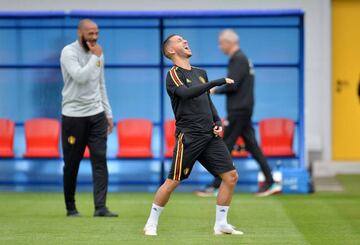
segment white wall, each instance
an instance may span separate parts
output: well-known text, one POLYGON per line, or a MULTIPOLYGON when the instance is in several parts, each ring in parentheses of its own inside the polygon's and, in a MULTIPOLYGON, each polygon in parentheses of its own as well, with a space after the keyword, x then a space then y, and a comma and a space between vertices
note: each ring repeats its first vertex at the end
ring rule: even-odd
POLYGON ((8 1, 0 1, 0 10, 72 10, 76 9, 99 10, 163 10, 186 9, 265 9, 296 8, 305 10, 305 103, 306 147, 308 150, 321 152, 323 160, 331 160, 331 35, 331 0, 219 0, 202 0, 182 1, 160 0, 133 0, 129 1, 111 0, 102 1, 96 0, 64 0, 60 1, 48 0, 10 0, 8 1))

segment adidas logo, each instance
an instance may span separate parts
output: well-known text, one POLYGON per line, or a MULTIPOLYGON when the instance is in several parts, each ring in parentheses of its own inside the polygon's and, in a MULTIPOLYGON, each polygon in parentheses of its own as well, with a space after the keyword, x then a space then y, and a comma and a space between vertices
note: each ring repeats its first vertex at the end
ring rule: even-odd
POLYGON ((226 210, 225 209, 221 209, 220 212, 226 212, 226 210))

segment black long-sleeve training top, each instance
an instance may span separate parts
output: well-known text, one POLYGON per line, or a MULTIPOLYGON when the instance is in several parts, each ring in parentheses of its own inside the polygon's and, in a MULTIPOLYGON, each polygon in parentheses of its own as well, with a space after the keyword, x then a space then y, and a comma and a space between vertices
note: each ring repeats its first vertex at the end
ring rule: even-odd
POLYGON ((176 120, 176 127, 177 133, 180 131, 185 133, 188 132, 194 132, 207 133, 213 130, 214 125, 221 125, 221 120, 215 107, 212 102, 208 92, 213 87, 222 85, 226 83, 225 79, 220 79, 209 82, 207 75, 205 70, 199 68, 193 67, 189 70, 179 67, 173 66, 167 74, 166 83, 167 92, 171 100, 172 107, 176 120))
POLYGON ((251 63, 246 56, 241 50, 238 50, 230 59, 228 66, 228 75, 227 77, 232 79, 236 82, 233 84, 227 84, 215 90, 215 94, 226 94, 226 106, 228 115, 237 114, 247 114, 252 115, 254 104, 254 81, 253 68, 251 63))

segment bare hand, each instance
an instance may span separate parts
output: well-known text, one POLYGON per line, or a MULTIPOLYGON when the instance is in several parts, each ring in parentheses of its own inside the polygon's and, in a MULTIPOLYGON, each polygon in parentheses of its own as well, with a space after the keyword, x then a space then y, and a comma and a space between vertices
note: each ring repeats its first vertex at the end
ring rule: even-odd
POLYGON ((227 84, 233 84, 234 82, 234 80, 229 78, 225 78, 227 84))
POLYGON ((89 48, 90 52, 91 52, 95 55, 99 57, 102 55, 103 51, 102 52, 102 48, 97 42, 96 44, 92 46, 90 42, 87 42, 87 44, 89 48))
POLYGON ((113 119, 111 118, 107 118, 108 124, 108 128, 107 129, 108 135, 112 133, 113 129, 113 119))
POLYGON ((221 137, 222 131, 223 131, 223 127, 221 126, 214 126, 213 130, 213 134, 214 133, 216 137, 221 137))
POLYGON ((214 94, 216 90, 216 88, 211 88, 210 90, 210 94, 214 94))

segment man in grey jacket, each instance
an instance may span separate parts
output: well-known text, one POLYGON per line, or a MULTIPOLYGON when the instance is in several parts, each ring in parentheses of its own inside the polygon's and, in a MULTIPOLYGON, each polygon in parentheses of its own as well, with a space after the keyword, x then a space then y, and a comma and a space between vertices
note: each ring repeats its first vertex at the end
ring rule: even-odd
POLYGON ((65 202, 67 211, 67 217, 79 216, 75 203, 75 194, 78 171, 86 146, 89 146, 94 186, 94 199, 95 209, 94 216, 111 217, 117 217, 118 215, 109 211, 106 206, 106 199, 108 183, 108 174, 106 158, 107 140, 107 135, 112 132, 113 125, 111 108, 107 96, 104 75, 104 58, 102 48, 97 42, 99 33, 97 24, 87 18, 79 22, 78 29, 78 40, 64 47, 61 53, 60 63, 64 82, 64 86, 62 92, 62 141, 64 160, 64 173, 63 177, 65 202))

